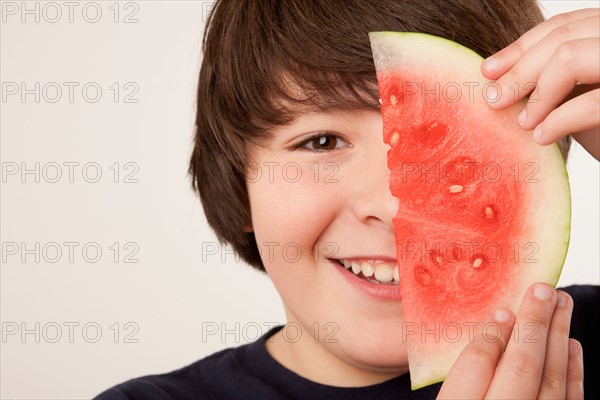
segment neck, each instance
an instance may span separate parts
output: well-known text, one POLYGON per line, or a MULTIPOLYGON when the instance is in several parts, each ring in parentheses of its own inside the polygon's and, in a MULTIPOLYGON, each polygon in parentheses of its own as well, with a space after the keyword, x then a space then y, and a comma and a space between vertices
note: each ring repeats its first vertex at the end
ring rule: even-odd
MULTIPOLYGON (((360 387, 378 384, 408 372, 408 368, 392 371, 379 371, 362 368, 344 361, 328 350, 324 344, 316 340, 309 330, 305 329, 296 336, 300 339, 293 341, 286 337, 285 328, 279 331, 266 341, 266 349, 272 357, 286 368, 308 380, 321 384, 340 387, 360 387)), ((300 324, 296 322, 295 327, 300 328, 300 324)))

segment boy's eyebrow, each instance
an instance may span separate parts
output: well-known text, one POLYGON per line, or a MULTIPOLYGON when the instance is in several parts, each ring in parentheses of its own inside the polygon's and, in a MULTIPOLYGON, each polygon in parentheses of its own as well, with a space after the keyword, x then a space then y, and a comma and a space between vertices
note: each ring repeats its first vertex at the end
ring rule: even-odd
MULTIPOLYGON (((307 108, 298 113, 289 123, 281 125, 274 126, 266 130, 266 135, 257 140, 253 140, 252 144, 265 148, 270 146, 277 142, 277 145, 286 145, 293 141, 295 136, 312 133, 332 131, 333 129, 322 127, 312 129, 308 128, 301 130, 296 130, 292 129, 283 133, 279 130, 297 123, 303 118, 313 116, 317 119, 322 118, 319 122, 314 123, 315 126, 326 124, 327 123, 322 121, 323 117, 331 117, 350 116, 356 112, 373 111, 380 112, 380 110, 375 110, 371 107, 359 106, 348 108, 343 108, 332 106, 307 108)), ((311 122, 306 123, 310 125, 311 122)))
POLYGON ((275 79, 266 87, 273 98, 274 104, 283 99, 290 106, 290 100, 295 104, 308 105, 308 109, 320 111, 330 108, 358 108, 366 106, 377 106, 378 100, 375 96, 379 91, 378 83, 356 77, 352 79, 341 76, 338 72, 317 73, 311 77, 306 77, 306 71, 302 72, 298 71, 299 75, 295 75, 289 70, 281 70, 276 74, 275 79))
POLYGON ((314 94, 301 96, 278 97, 273 100, 275 108, 280 108, 282 111, 296 119, 306 114, 323 113, 333 113, 339 111, 351 112, 357 110, 373 110, 380 111, 381 106, 378 100, 374 101, 372 93, 360 93, 356 92, 352 93, 342 89, 336 91, 339 96, 335 96, 331 91, 327 91, 325 96, 319 90, 314 90, 314 94))
MULTIPOLYGON (((225 88, 220 91, 223 95, 220 101, 229 114, 232 131, 244 141, 254 145, 265 146, 270 143, 274 132, 278 127, 289 125, 306 114, 339 111, 370 110, 380 111, 379 90, 375 75, 365 74, 353 74, 337 71, 309 71, 305 66, 297 65, 293 63, 272 68, 267 79, 257 78, 239 82, 235 79, 222 82, 225 88)), ((215 88, 211 83, 206 97, 215 100, 215 88)))
POLYGON ((325 98, 317 96, 301 100, 296 99, 292 101, 280 98, 276 100, 275 107, 281 107, 282 111, 289 117, 284 124, 272 124, 264 128, 264 134, 254 138, 253 144, 263 147, 270 145, 273 141, 277 129, 281 127, 292 125, 297 122, 300 118, 308 116, 312 114, 328 114, 333 115, 340 112, 349 113, 356 111, 381 111, 381 105, 377 99, 376 104, 368 93, 362 96, 360 100, 355 96, 348 94, 337 99, 325 98))

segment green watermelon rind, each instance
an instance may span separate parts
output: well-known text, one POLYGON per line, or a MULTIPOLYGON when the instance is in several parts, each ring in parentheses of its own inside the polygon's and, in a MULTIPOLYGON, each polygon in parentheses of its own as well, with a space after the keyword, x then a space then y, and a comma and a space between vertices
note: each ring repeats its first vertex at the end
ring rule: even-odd
MULTIPOLYGON (((393 70, 398 67, 398 60, 385 57, 385 46, 395 46, 397 41, 412 41, 414 46, 420 51, 427 47, 431 47, 440 52, 445 49, 449 52, 460 53, 462 64, 469 65, 474 69, 470 73, 482 82, 491 82, 481 75, 479 67, 484 58, 474 51, 460 44, 447 39, 424 33, 383 31, 369 33, 377 72, 393 70), (379 51, 379 58, 375 55, 379 51)), ((556 237, 562 244, 551 255, 557 257, 553 265, 554 273, 544 277, 543 281, 556 287, 567 256, 570 239, 572 205, 570 197, 570 184, 565 161, 557 144, 550 144, 547 153, 553 160, 548 161, 557 167, 554 171, 557 177, 556 181, 563 184, 556 186, 556 192, 564 194, 563 200, 555 204, 556 211, 563 213, 565 219, 561 222, 565 223, 564 232, 556 232, 556 237)), ((426 379, 422 379, 416 382, 411 375, 411 385, 414 390, 442 381, 447 377, 447 373, 433 374, 426 379)), ((527 99, 524 99, 512 107, 521 107, 526 103, 527 99)))
POLYGON ((562 153, 558 144, 554 143, 549 146, 554 148, 559 157, 563 160, 564 165, 564 169, 563 171, 566 184, 566 188, 568 195, 568 213, 569 217, 568 220, 568 224, 565 228, 564 236, 565 240, 563 243, 565 250, 560 265, 561 265, 557 272, 556 276, 553 277, 552 282, 552 286, 556 287, 563 269, 568 253, 570 242, 570 237, 572 218, 572 205, 571 198, 570 181, 568 173, 566 166, 566 160, 564 160, 562 153))
POLYGON ((375 32, 369 32, 369 36, 371 40, 375 39, 379 37, 393 36, 398 37, 405 37, 409 39, 414 38, 422 39, 427 38, 427 40, 432 42, 436 41, 440 42, 441 45, 449 47, 454 47, 457 49, 465 52, 465 55, 469 53, 478 61, 483 60, 483 57, 473 50, 458 43, 445 38, 426 33, 412 32, 379 31, 375 32))

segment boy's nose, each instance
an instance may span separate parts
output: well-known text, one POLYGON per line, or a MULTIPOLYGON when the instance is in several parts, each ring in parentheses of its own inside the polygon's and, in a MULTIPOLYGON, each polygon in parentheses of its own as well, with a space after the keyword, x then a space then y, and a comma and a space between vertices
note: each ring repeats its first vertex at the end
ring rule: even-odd
POLYGON ((398 199, 392 196, 389 187, 389 182, 390 172, 387 166, 387 154, 388 146, 381 142, 381 144, 373 147, 377 148, 367 155, 368 160, 357 174, 355 185, 355 190, 353 190, 353 205, 354 213, 361 222, 372 224, 382 224, 388 231, 393 232, 392 220, 396 215, 399 205, 398 199))

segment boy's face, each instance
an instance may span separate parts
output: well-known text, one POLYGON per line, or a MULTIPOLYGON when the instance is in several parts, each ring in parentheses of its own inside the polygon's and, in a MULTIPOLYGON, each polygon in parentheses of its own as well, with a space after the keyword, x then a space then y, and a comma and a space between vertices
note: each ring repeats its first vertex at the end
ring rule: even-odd
POLYGON ((320 112, 300 115, 292 124, 274 129, 271 139, 262 147, 252 146, 249 150, 250 165, 247 180, 252 218, 252 225, 265 267, 284 303, 289 322, 297 322, 302 326, 304 336, 319 330, 318 343, 310 336, 313 346, 324 346, 327 355, 359 368, 373 371, 392 372, 404 371, 407 365, 406 350, 401 341, 402 312, 397 281, 386 283, 371 282, 338 264, 343 260, 370 264, 375 268, 396 268, 396 254, 392 220, 399 204, 389 191, 389 173, 386 163, 388 146, 382 142, 382 120, 379 112, 369 110, 350 112, 320 112))

